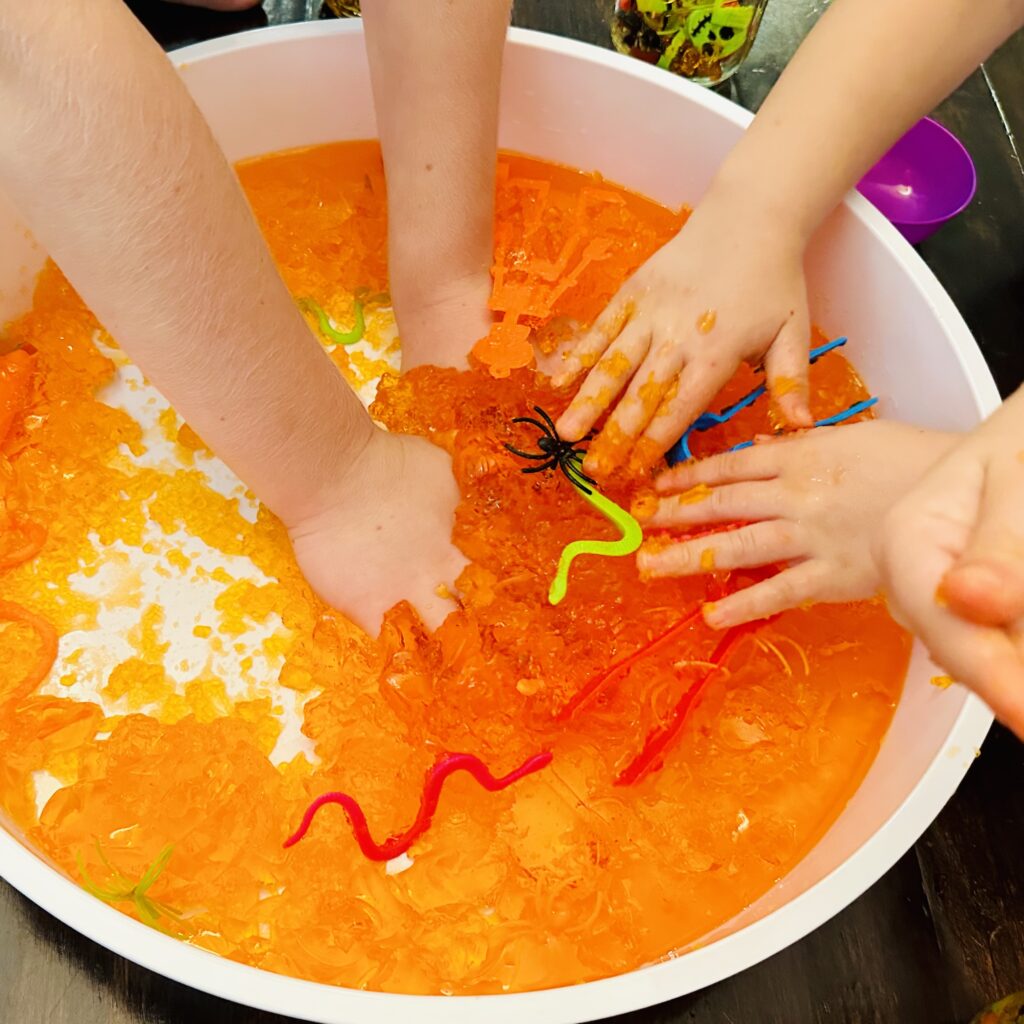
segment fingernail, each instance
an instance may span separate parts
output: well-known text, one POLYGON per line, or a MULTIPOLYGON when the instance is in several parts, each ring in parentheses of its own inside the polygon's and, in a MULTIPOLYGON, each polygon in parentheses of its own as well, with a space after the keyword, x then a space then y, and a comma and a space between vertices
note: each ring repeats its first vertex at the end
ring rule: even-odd
POLYGON ((791 426, 796 428, 805 429, 813 427, 815 422, 809 409, 805 406, 801 406, 790 410, 787 414, 787 418, 791 426))
POLYGON ((675 541, 669 535, 659 534, 644 540, 637 554, 637 565, 642 573, 646 573, 648 577, 658 575, 664 561, 663 554, 668 548, 674 545, 675 541))
POLYGON ((770 396, 776 404, 788 406, 792 413, 796 414, 802 409, 808 408, 806 399, 808 388, 807 382, 787 376, 780 376, 770 383, 770 396))
POLYGON ((713 629, 720 629, 724 627, 724 623, 720 622, 721 617, 717 609, 717 604, 714 602, 706 602, 702 607, 701 611, 706 624, 713 629))
POLYGON ((646 582, 654 578, 655 572, 654 556, 647 552, 642 547, 637 556, 637 568, 641 582, 646 582))
POLYGON ((631 513, 639 522, 648 522, 653 518, 657 511, 660 504, 659 500, 653 495, 645 494, 634 499, 631 505, 631 513))
POLYGON ((656 466, 663 454, 662 447, 648 437, 641 437, 636 443, 630 457, 628 467, 631 472, 638 475, 648 473, 656 466))
POLYGON ((943 599, 948 603, 948 594, 945 588, 947 579, 950 574, 955 573, 961 585, 965 585, 972 589, 986 591, 1000 588, 1004 585, 1005 581, 1002 575, 989 566, 981 564, 969 564, 959 567, 954 567, 940 583, 936 597, 941 594, 943 599))

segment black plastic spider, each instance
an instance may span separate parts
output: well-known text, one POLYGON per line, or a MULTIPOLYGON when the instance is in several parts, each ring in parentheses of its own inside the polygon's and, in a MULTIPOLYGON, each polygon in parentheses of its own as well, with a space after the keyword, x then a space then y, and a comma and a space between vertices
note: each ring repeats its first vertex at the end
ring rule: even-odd
POLYGON ((576 442, 561 438, 550 415, 538 405, 534 409, 540 418, 528 417, 517 417, 511 421, 516 424, 523 423, 537 427, 542 432, 537 443, 539 451, 535 453, 523 451, 507 443, 503 446, 514 455, 527 460, 539 462, 539 465, 522 468, 521 472, 531 474, 559 468, 571 483, 586 493, 591 493, 587 485, 596 486, 596 482, 582 471, 581 465, 586 449, 578 447, 593 438, 592 432, 576 442))

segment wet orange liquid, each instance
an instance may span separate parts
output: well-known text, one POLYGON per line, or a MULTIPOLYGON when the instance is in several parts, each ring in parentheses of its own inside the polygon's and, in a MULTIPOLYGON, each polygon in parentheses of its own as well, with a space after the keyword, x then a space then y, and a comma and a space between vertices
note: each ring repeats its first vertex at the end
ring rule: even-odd
MULTIPOLYGON (((9 390, 14 410, 0 444, 0 551, 15 551, 32 521, 47 530, 40 552, 0 574, 0 697, 0 800, 5 813, 39 850, 81 882, 85 871, 123 912, 140 916, 132 886, 167 845, 174 851, 146 895, 160 904, 159 926, 202 948, 269 970, 332 984, 408 993, 492 993, 581 982, 629 970, 690 946, 764 893, 802 857, 840 812, 874 758, 901 691, 910 645, 879 603, 810 608, 786 614, 742 641, 654 772, 635 786, 616 786, 614 778, 700 674, 719 637, 698 621, 567 721, 555 715, 593 675, 667 630, 695 606, 747 582, 741 574, 642 583, 631 558, 581 558, 573 568, 567 599, 555 609, 545 599, 561 548, 572 539, 614 537, 614 530, 557 474, 526 475, 502 444, 535 447, 535 431, 510 423, 537 403, 556 415, 569 400, 523 369, 502 380, 429 368, 383 380, 373 412, 391 428, 426 434, 451 452, 462 495, 454 537, 472 561, 460 582, 463 606, 431 637, 405 605, 392 610, 379 640, 370 640, 310 594, 294 565, 281 526, 263 510, 253 524, 188 466, 200 445, 192 432, 171 429, 182 470, 138 468, 123 456, 144 446, 138 423, 96 397, 115 369, 97 345, 112 344, 56 269, 41 274, 32 311, 5 329, 0 354, 24 345, 35 352, 30 389, 9 390), (115 543, 143 553, 147 521, 170 534, 180 528, 221 552, 248 556, 271 582, 226 578, 217 621, 195 629, 210 649, 250 657, 237 640, 243 624, 281 617, 280 674, 239 700, 210 670, 175 680, 160 633, 163 609, 140 603, 129 657, 101 671, 106 711, 74 690, 85 663, 37 679, 48 658, 47 622, 62 636, 95 626, 100 605, 70 585, 71 574, 99 572, 115 543), (340 807, 322 809, 307 837, 287 852, 281 847, 312 798, 330 789, 356 796, 378 841, 404 830, 416 816, 425 771, 446 751, 476 753, 497 776, 547 748, 553 764, 496 794, 462 774, 448 779, 432 827, 410 850, 412 865, 396 874, 362 856, 340 807), (316 754, 273 763, 285 694, 296 702, 316 754), (39 772, 50 773, 55 790, 37 812, 39 772)), ((591 177, 523 158, 504 157, 499 185, 496 310, 511 310, 551 342, 592 319, 629 273, 677 229, 683 217, 591 177), (609 243, 582 268, 582 254, 593 240, 609 243)), ((371 144, 344 144, 273 156, 241 166, 241 179, 295 297, 311 296, 340 322, 350 316, 356 288, 385 288, 385 208, 378 150, 371 144)), ((813 367, 812 406, 821 417, 866 395, 848 362, 832 354, 813 367)), ((717 450, 770 428, 770 409, 762 402, 722 429, 696 438, 699 451, 717 450)), ((381 370, 379 359, 336 348, 336 364, 357 384, 381 370)), ((746 393, 756 376, 744 369, 720 396, 715 409, 746 393)), ((605 492, 625 506, 642 492, 635 482, 615 478, 605 492)))

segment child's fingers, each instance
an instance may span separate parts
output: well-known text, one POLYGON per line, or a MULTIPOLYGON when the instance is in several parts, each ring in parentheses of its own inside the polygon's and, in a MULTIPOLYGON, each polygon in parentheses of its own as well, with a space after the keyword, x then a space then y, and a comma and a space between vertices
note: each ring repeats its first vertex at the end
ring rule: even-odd
POLYGON ((757 567, 803 557, 807 553, 798 529, 792 524, 777 520, 758 523, 713 535, 680 542, 661 549, 641 548, 638 557, 638 567, 642 573, 654 577, 695 575, 721 569, 726 570, 757 567))
POLYGON ((779 483, 756 481, 719 486, 710 491, 694 490, 660 499, 654 512, 647 521, 652 527, 678 527, 721 522, 754 521, 777 518, 782 514, 783 496, 779 483))
POLYGON ((954 551, 961 550, 960 523, 949 530, 948 520, 931 520, 926 516, 911 516, 906 513, 899 529, 892 528, 879 549, 879 566, 883 573, 886 591, 897 615, 922 641, 936 661, 953 677, 977 693, 1007 725, 1024 739, 1024 658, 1006 630, 967 622, 936 597, 937 583, 949 571, 954 551))
POLYGON ((1024 566, 1020 562, 975 557, 960 561, 944 578, 940 587, 941 597, 955 614, 968 621, 981 625, 1002 627, 1020 618, 1024 611, 1024 566))
POLYGON ((805 312, 794 314, 782 327, 770 347, 765 358, 765 369, 770 393, 777 407, 788 424, 793 427, 807 428, 812 426, 814 421, 809 408, 808 357, 810 329, 805 312))
MULTIPOLYGON (((972 630, 983 631, 989 634, 985 639, 986 651, 979 657, 975 657, 976 641, 965 647, 962 643, 955 654, 939 654, 939 658, 953 677, 960 680, 984 700, 996 716, 1020 738, 1024 740, 1024 659, 1004 631, 974 626, 972 630), (966 663, 959 669, 955 667, 954 657, 962 652, 966 663)), ((948 645, 952 643, 952 635, 947 631, 942 640, 948 645)))
MULTIPOLYGON (((679 370, 679 365, 662 366, 660 355, 650 352, 634 375, 625 394, 592 444, 584 463, 584 468, 600 475, 609 473, 623 464, 632 450, 637 439, 660 405, 663 398, 673 385, 679 370)), ((674 356, 681 361, 681 353, 674 356)))
POLYGON ((655 482, 656 489, 664 494, 688 490, 699 485, 711 486, 757 480, 771 480, 778 476, 780 468, 779 445, 756 444, 738 451, 722 453, 708 458, 681 463, 661 474, 655 482))
POLYGON ((650 344, 650 330, 641 323, 632 320, 622 331, 586 377, 576 396, 556 424, 559 434, 564 438, 575 439, 582 438, 626 386, 631 376, 647 355, 650 344))
POLYGON ((1004 630, 969 623, 928 601, 926 607, 904 607, 903 611, 912 628, 928 649, 933 659, 953 677, 979 695, 988 705, 996 716, 1015 732, 1019 738, 1024 739, 1024 657, 1004 630))
POLYGON ((823 562, 809 560, 784 570, 766 580, 739 591, 720 601, 704 606, 705 621, 715 629, 724 629, 772 616, 815 600, 828 576, 828 568, 823 562))
POLYGON ((951 611, 970 621, 983 625, 1004 626, 1017 622, 1024 614, 1024 466, 1015 459, 1009 465, 997 467, 1002 471, 996 472, 991 464, 987 470, 978 519, 966 548, 942 580, 941 593, 951 611))
MULTIPOLYGON (((648 456, 651 465, 667 451, 680 437, 688 426, 705 411, 714 398, 736 370, 736 366, 730 361, 702 355, 683 368, 678 378, 678 384, 669 390, 647 427, 637 453, 648 456)), ((650 469, 650 465, 640 464, 637 468, 650 469)))
POLYGON ((561 370, 553 379, 553 384, 557 387, 567 386, 583 372, 595 366, 600 357, 619 336, 632 316, 633 305, 621 291, 611 301, 579 342, 567 355, 561 370))

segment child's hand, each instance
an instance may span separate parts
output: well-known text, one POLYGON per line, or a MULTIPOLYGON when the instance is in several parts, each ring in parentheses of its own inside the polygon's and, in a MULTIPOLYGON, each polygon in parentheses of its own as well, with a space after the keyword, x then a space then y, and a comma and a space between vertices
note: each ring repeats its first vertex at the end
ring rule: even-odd
POLYGON ((702 412, 744 359, 756 365, 764 356, 769 386, 785 419, 794 426, 811 425, 807 399, 808 350, 810 333, 801 238, 780 220, 753 209, 731 194, 707 196, 681 231, 628 280, 569 357, 555 383, 562 385, 589 371, 576 397, 556 425, 563 437, 581 438, 629 386, 589 451, 586 470, 605 474, 623 463, 629 454, 636 469, 651 468, 702 412))
POLYGON ((1024 395, 1018 392, 989 420, 947 454, 888 514, 875 550, 883 581, 895 612, 922 639, 934 658, 949 674, 979 694, 1000 719, 1024 739, 1024 395))
POLYGON ((393 298, 402 346, 402 371, 406 372, 416 366, 433 365, 466 369, 470 350, 478 340, 488 334, 493 319, 487 303, 491 292, 491 279, 487 271, 428 287, 423 279, 432 273, 422 265, 417 272, 419 280, 407 283, 402 281, 397 266, 392 281, 393 298))
POLYGON ((660 476, 656 485, 664 495, 647 526, 693 528, 718 523, 749 523, 737 529, 689 540, 660 549, 655 545, 641 550, 637 561, 642 572, 657 576, 692 575, 715 569, 726 570, 787 563, 778 574, 705 608, 705 619, 715 628, 725 628, 812 602, 867 599, 879 591, 880 579, 872 557, 872 541, 888 510, 954 442, 949 435, 927 432, 895 422, 875 421, 834 428, 822 428, 797 437, 780 439, 677 467, 660 476), (693 492, 701 484, 714 490, 693 492))
POLYGON ((436 628, 454 605, 441 594, 453 586, 466 561, 451 541, 455 508, 459 498, 448 455, 423 439, 375 430, 369 444, 351 465, 333 495, 325 497, 319 510, 288 526, 297 561, 305 577, 325 601, 339 609, 370 634, 378 634, 383 614, 398 601, 409 600, 430 628, 436 628))

